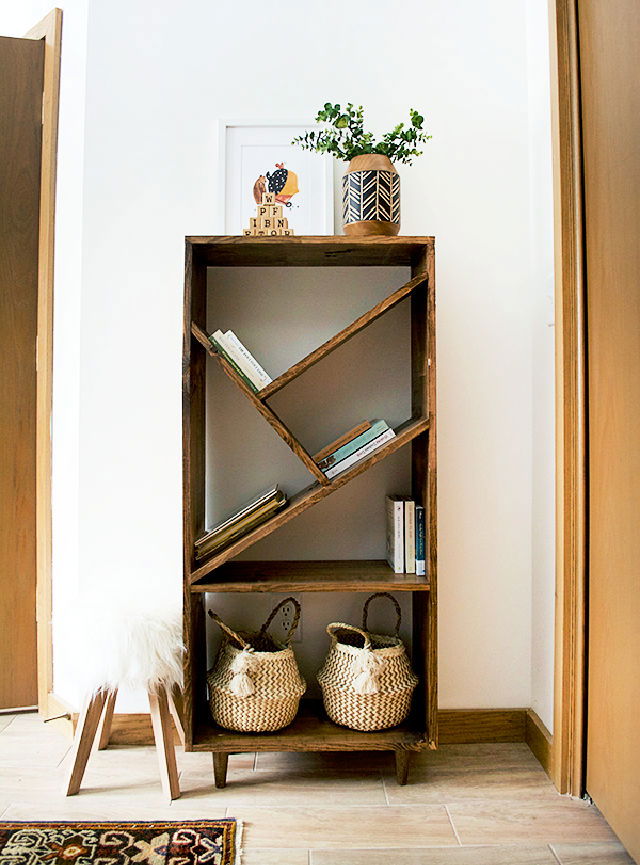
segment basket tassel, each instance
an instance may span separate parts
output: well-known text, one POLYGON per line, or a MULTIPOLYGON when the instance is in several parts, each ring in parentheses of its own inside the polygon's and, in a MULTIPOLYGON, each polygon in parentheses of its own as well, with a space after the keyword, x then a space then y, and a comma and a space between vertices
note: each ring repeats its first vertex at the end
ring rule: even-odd
POLYGON ((385 662, 383 658, 376 656, 372 651, 362 653, 357 662, 357 668, 359 671, 353 680, 352 686, 355 693, 363 695, 379 693, 379 678, 382 672, 385 662))
POLYGON ((240 698, 248 697, 254 693, 255 689, 254 683, 249 674, 250 669, 253 665, 253 659, 251 654, 254 650, 250 647, 245 647, 235 658, 230 666, 230 670, 234 675, 228 686, 229 692, 240 698))

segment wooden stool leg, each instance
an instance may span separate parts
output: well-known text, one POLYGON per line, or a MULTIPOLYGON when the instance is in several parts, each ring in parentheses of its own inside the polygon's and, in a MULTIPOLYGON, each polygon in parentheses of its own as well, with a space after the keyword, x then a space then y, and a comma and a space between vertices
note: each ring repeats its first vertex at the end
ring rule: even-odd
POLYGON ((228 761, 229 754, 226 752, 213 752, 213 761, 214 779, 215 787, 218 789, 222 789, 226 787, 226 781, 228 761))
POLYGON ((410 751, 399 750, 395 752, 396 766, 396 777, 398 785, 405 785, 407 782, 409 768, 411 755, 410 751))
POLYGON ((107 692, 101 691, 86 701, 79 718, 72 749, 71 763, 68 781, 66 785, 66 795, 70 796, 78 793, 97 730, 100 719, 107 696, 107 692))
POLYGON ((108 747, 110 736, 114 711, 117 694, 117 689, 108 693, 105 703, 105 707, 102 716, 99 733, 98 744, 98 750, 103 750, 108 747))
POLYGON ((167 692, 168 704, 170 712, 174 722, 179 739, 183 747, 185 746, 185 736, 182 715, 182 694, 177 686, 172 690, 167 692))
POLYGON ((173 732, 165 687, 159 686, 157 693, 149 692, 148 696, 156 746, 158 757, 160 773, 163 790, 170 800, 179 798, 180 794, 173 736, 173 732))

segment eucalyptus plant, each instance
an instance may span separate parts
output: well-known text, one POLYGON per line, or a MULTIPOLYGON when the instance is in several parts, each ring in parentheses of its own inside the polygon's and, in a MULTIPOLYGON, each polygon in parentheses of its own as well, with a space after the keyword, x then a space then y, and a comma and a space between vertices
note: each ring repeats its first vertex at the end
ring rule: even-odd
POLYGON ((323 130, 313 130, 293 139, 292 144, 298 144, 304 149, 315 151, 319 153, 329 153, 341 160, 349 161, 356 156, 368 154, 379 154, 387 156, 392 162, 398 162, 410 165, 415 157, 422 155, 422 151, 417 149, 417 145, 425 142, 432 137, 423 131, 424 117, 416 110, 410 108, 410 120, 408 124, 400 123, 376 142, 372 133, 364 131, 364 115, 362 106, 355 107, 352 103, 348 103, 343 110, 340 104, 332 104, 327 102, 317 115, 316 122, 327 124, 323 130))

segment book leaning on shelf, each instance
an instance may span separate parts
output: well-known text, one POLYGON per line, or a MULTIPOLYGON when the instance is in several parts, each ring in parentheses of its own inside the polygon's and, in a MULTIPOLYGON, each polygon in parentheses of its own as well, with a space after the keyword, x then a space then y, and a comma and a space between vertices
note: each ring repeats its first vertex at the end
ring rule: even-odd
POLYGON ((220 550, 266 521, 285 506, 287 502, 284 492, 276 485, 260 494, 228 518, 195 541, 195 557, 199 560, 213 552, 220 550))
POLYGON ((271 383, 272 379, 239 339, 233 331, 227 330, 224 334, 221 330, 217 330, 208 337, 216 351, 223 356, 245 383, 253 392, 257 392, 271 383))
POLYGON ((355 427, 331 445, 324 448, 316 457, 318 465, 328 478, 333 478, 353 465, 368 456, 388 441, 395 437, 395 431, 383 420, 375 420, 365 422, 355 427))

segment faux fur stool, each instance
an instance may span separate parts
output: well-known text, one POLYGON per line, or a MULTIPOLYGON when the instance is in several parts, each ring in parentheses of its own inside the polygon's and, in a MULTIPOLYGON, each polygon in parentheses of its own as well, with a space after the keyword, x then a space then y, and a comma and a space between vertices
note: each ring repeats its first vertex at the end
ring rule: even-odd
POLYGON ((174 690, 180 691, 182 684, 182 655, 183 651, 181 613, 174 605, 153 604, 148 598, 144 610, 139 604, 132 610, 128 599, 122 605, 123 609, 104 610, 104 605, 91 604, 91 609, 83 610, 81 618, 86 631, 78 646, 79 672, 86 696, 75 734, 66 795, 78 794, 92 746, 98 734, 98 749, 105 749, 108 744, 118 688, 144 689, 148 696, 163 790, 170 800, 180 797, 171 716, 184 746, 184 730, 174 698, 174 690))

